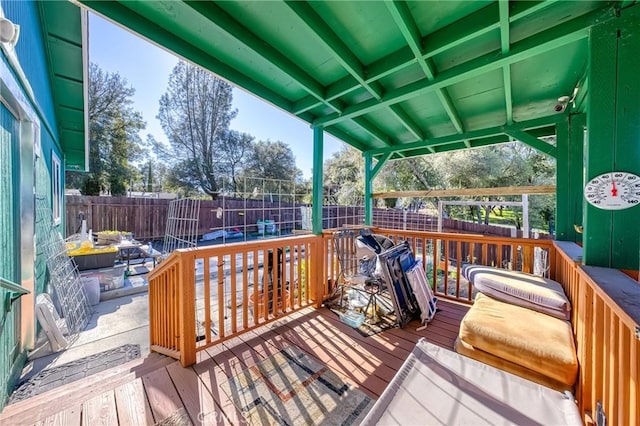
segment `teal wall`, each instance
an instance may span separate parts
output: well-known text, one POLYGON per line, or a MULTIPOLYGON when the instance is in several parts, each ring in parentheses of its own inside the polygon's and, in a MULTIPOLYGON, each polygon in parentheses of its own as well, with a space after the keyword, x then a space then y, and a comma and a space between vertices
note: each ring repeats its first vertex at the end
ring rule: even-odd
POLYGON ((48 139, 48 143, 53 143, 54 138, 57 138, 58 131, 54 111, 54 104, 48 68, 43 33, 41 29, 40 16, 37 1, 9 1, 0 1, 6 17, 20 26, 20 37, 15 49, 17 57, 33 91, 36 99, 52 130, 57 136, 51 135, 43 128, 43 139, 48 139))
MULTIPOLYGON (((34 268, 36 293, 47 292, 47 273, 45 260, 41 248, 37 245, 38 237, 45 231, 50 232, 53 222, 50 209, 52 205, 52 151, 60 158, 64 171, 64 157, 60 146, 55 114, 53 97, 38 4, 32 1, 0 1, 5 16, 20 27, 20 35, 15 51, 18 62, 34 95, 35 104, 28 105, 40 122, 39 130, 41 151, 34 165, 36 195, 49 209, 36 209, 34 200, 33 211, 36 223, 35 231, 36 255, 34 268)), ((19 133, 17 125, 9 122, 10 114, 4 107, 0 112, 0 152, 0 156, 5 157, 3 149, 11 151, 14 156, 11 166, 7 169, 0 166, 0 180, 3 194, 7 200, 3 199, 2 212, 0 218, 1 250, 6 256, 0 255, 0 275, 15 282, 22 282, 19 275, 20 231, 20 214, 17 194, 21 184, 21 174, 32 172, 21 170, 18 162, 19 133), (14 199, 8 201, 7 188, 11 188, 14 199), (10 247, 8 242, 14 242, 16 246, 10 247)), ((26 353, 19 343, 20 325, 18 312, 26 307, 16 303, 12 312, 6 319, 0 330, 0 407, 1 410, 22 368, 26 353)), ((11 61, 1 52, 0 59, 11 73, 20 86, 21 93, 13 94, 16 98, 29 100, 27 85, 23 84, 18 71, 11 65, 11 61)), ((64 236, 64 217, 60 226, 56 227, 64 236)), ((64 184, 64 172, 61 177, 64 184)), ((64 205, 62 211, 64 216, 64 205)))

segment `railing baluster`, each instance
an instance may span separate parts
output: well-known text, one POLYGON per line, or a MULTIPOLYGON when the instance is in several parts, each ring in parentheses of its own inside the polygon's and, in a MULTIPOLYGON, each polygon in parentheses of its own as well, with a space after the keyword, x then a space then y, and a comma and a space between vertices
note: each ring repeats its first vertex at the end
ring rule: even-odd
POLYGON ((220 256, 220 254, 217 258, 217 290, 218 312, 218 335, 223 338, 226 334, 226 325, 224 317, 224 302, 225 298, 224 285, 224 262, 225 256, 220 256))
POLYGON ((247 301, 249 300, 248 289, 249 274, 248 269, 248 260, 249 252, 241 252, 242 260, 242 301, 241 305, 242 313, 242 328, 246 330, 248 327, 248 305, 247 301))
POLYGON ((638 392, 640 380, 640 368, 638 365, 638 357, 640 354, 640 341, 635 334, 637 330, 630 330, 631 338, 631 342, 629 354, 629 358, 632 362, 630 363, 629 386, 628 393, 622 393, 629 395, 630 406, 629 417, 629 421, 625 424, 634 425, 640 424, 640 392, 638 392))
POLYGON ((211 342, 211 288, 210 265, 210 258, 205 256, 202 260, 203 262, 203 284, 204 298, 203 302, 204 308, 204 326, 205 340, 207 344, 211 342))
MULTIPOLYGON (((617 386, 612 390, 618 395, 622 396, 626 394, 626 391, 629 386, 630 366, 630 362, 639 362, 636 359, 630 360, 629 356, 630 350, 630 334, 628 329, 620 318, 616 318, 618 323, 617 325, 618 333, 618 349, 617 353, 618 357, 617 363, 618 367, 617 376, 617 386)), ((629 413, 632 409, 629 405, 629 400, 625 398, 618 398, 618 402, 617 415, 619 424, 629 424, 629 413)))
MULTIPOLYGON (((259 307, 258 303, 259 279, 259 254, 258 250, 253 250, 253 286, 252 291, 253 317, 252 317, 254 325, 259 323, 259 307)), ((246 304, 248 305, 248 301, 246 304)))
MULTIPOLYGON (((449 275, 448 271, 449 259, 449 240, 444 239, 442 243, 443 248, 444 266, 443 270, 444 282, 444 290, 445 294, 449 295, 449 275)), ((460 295, 457 293, 453 296, 457 298, 460 295)))
POLYGON ((226 306, 230 306, 231 328, 231 333, 234 334, 237 332, 237 283, 236 260, 236 253, 232 253, 230 256, 230 283, 229 302, 226 306))
POLYGON ((606 385, 606 396, 608 416, 608 421, 612 424, 618 424, 617 418, 617 399, 615 393, 617 382, 620 374, 617 356, 616 356, 618 349, 618 331, 616 317, 608 306, 606 310, 609 333, 609 346, 607 367, 608 372, 604 373, 608 376, 609 381, 606 385))

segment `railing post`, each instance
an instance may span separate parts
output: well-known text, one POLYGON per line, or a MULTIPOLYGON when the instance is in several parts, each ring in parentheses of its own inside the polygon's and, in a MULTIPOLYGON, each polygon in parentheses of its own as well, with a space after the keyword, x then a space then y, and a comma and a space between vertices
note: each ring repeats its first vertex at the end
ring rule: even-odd
POLYGON ((313 242, 310 245, 311 250, 310 263, 310 270, 309 279, 310 283, 313 287, 313 291, 310 292, 313 296, 315 308, 320 308, 323 302, 323 288, 322 279, 324 267, 323 257, 324 259, 323 236, 320 235, 315 237, 313 242))
POLYGON ((181 252, 180 257, 178 280, 179 320, 179 339, 180 361, 183 368, 196 363, 195 298, 195 255, 191 252, 181 252))

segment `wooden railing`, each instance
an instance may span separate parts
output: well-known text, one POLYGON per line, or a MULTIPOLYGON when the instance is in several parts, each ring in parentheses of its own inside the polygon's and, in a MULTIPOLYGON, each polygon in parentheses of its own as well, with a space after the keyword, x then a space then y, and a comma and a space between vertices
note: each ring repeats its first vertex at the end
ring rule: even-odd
POLYGON ((640 352, 640 285, 619 270, 580 265, 581 248, 565 243, 556 243, 556 278, 562 284, 573 305, 572 325, 576 342, 579 365, 579 376, 576 388, 576 398, 586 424, 605 424, 597 419, 606 416, 606 425, 640 425, 640 377, 638 356, 640 352))
MULTIPOLYGON (((397 242, 407 241, 417 258, 422 261, 438 297, 472 304, 473 290, 460 273, 465 263, 484 264, 532 272, 535 268, 561 283, 573 306, 571 317, 580 368, 576 391, 576 398, 585 423, 595 423, 600 412, 607 417, 607 424, 640 424, 640 376, 638 358, 640 348, 640 285, 618 270, 580 266, 581 249, 573 244, 540 240, 501 238, 472 235, 386 230, 375 230, 397 242)), ((166 260, 150 275, 149 292, 152 349, 180 359, 184 366, 195 362, 197 352, 312 304, 319 306, 324 298, 331 293, 339 272, 331 230, 320 236, 307 236, 177 251, 166 260)))
POLYGON ((314 300, 321 304, 321 294, 316 294, 320 261, 314 265, 312 258, 321 259, 319 242, 321 238, 313 236, 301 236, 289 238, 266 240, 205 248, 178 250, 156 268, 149 276, 150 329, 151 349, 179 359, 183 366, 195 364, 197 352, 207 348, 310 305, 314 300))
MULTIPOLYGON (((541 271, 552 277, 555 270, 553 263, 555 259, 553 242, 549 240, 491 237, 481 235, 375 229, 374 232, 388 237, 396 243, 407 241, 416 258, 420 260, 436 296, 461 302, 471 304, 475 295, 474 290, 469 282, 461 274, 462 267, 467 264, 480 264, 533 273, 537 262, 541 271)), ((338 264, 335 258, 333 239, 333 230, 325 231, 323 244, 328 254, 324 270, 325 294, 329 294, 338 277, 338 264)))

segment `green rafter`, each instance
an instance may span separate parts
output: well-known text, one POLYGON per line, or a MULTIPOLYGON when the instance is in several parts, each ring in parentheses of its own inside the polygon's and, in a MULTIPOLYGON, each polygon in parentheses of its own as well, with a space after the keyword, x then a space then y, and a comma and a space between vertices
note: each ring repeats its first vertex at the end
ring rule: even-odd
MULTIPOLYGON (((360 61, 313 9, 307 3, 298 1, 287 1, 286 3, 294 13, 296 13, 331 53, 334 57, 347 71, 354 79, 372 95, 374 99, 380 100, 383 92, 382 87, 375 81, 367 82, 365 79, 364 67, 360 61)), ((395 109, 391 110, 405 128, 414 134, 415 128, 414 121, 408 118, 406 112, 395 109)), ((306 98, 293 105, 296 112, 305 112, 319 105, 313 99, 306 98)))
MULTIPOLYGON (((510 43, 509 6, 509 0, 499 0, 500 27, 501 43, 501 49, 503 55, 509 53, 510 43)), ((513 121, 513 110, 511 88, 511 79, 510 64, 507 64, 502 68, 504 84, 506 113, 506 120, 507 124, 511 124, 513 121)))
POLYGON ((510 129, 505 131, 505 133, 517 140, 535 149, 544 154, 546 154, 554 158, 557 158, 556 147, 537 138, 521 130, 510 129))
POLYGON ((525 18, 537 12, 562 0, 544 0, 540 1, 515 1, 511 3, 512 10, 511 16, 509 19, 510 22, 514 22, 520 19, 525 18))
POLYGON ((364 117, 360 116, 361 117, 356 117, 352 120, 364 130, 376 139, 382 142, 387 146, 391 146, 396 143, 389 136, 373 123, 364 117))
MULTIPOLYGON (((426 76, 428 80, 432 81, 436 76, 428 59, 425 58, 421 47, 422 37, 407 5, 404 1, 385 0, 385 3, 390 13, 408 44, 413 54, 426 76)), ((435 91, 445 110, 455 128, 458 133, 463 133, 464 129, 461 121, 450 97, 443 87, 435 91)))
POLYGON ((375 156, 392 152, 399 153, 420 149, 458 143, 469 139, 473 148, 473 139, 479 139, 501 135, 513 130, 517 130, 547 128, 554 125, 563 119, 563 115, 553 115, 551 116, 515 123, 509 126, 499 126, 478 130, 465 132, 464 134, 455 134, 443 137, 435 138, 428 140, 369 150, 370 154, 375 156))
MULTIPOLYGON (((499 12, 497 3, 493 3, 425 37, 422 42, 425 59, 429 58, 460 45, 489 32, 499 28, 499 12)), ((415 57, 408 47, 404 47, 366 66, 366 82, 370 83, 378 80, 415 63, 415 57)), ((327 86, 326 99, 333 100, 361 87, 349 75, 327 86)), ((531 14, 554 3, 555 0, 541 2, 529 1, 516 2, 513 6, 514 12, 511 17, 512 21, 524 18, 531 14)), ((307 111, 322 104, 310 96, 297 102, 293 113, 299 113, 307 111)))
POLYGON ((186 4, 220 29, 239 41, 254 52, 287 74, 292 78, 307 92, 312 96, 339 114, 342 110, 342 106, 336 101, 328 101, 324 99, 324 87, 317 81, 289 59, 277 49, 267 43, 213 2, 191 1, 187 1, 186 4))
POLYGON ((317 40, 323 44, 331 52, 334 57, 341 65, 360 85, 370 92, 375 99, 381 99, 382 93, 381 88, 373 85, 366 82, 365 78, 364 67, 360 61, 346 45, 322 19, 308 3, 299 1, 284 1, 292 11, 298 15, 303 22, 316 36, 317 40))
POLYGON ((273 104, 289 112, 292 110, 292 103, 285 98, 275 92, 213 57, 208 53, 188 42, 174 35, 159 25, 136 13, 118 2, 90 1, 82 0, 82 4, 96 12, 105 15, 129 28, 135 28, 138 34, 174 52, 180 52, 184 58, 206 68, 215 73, 223 76, 231 82, 267 100, 273 104))
POLYGON ((598 10, 558 25, 521 41, 513 45, 509 53, 503 54, 490 53, 461 64, 441 73, 433 80, 423 79, 406 85, 384 95, 381 101, 373 99, 346 108, 342 114, 331 114, 315 120, 313 124, 327 126, 371 112, 381 107, 398 103, 433 91, 500 68, 507 64, 511 64, 585 38, 589 33, 589 27, 595 18, 603 18, 602 11, 598 10))
POLYGON ((390 105, 389 109, 398 117, 399 117, 401 121, 417 140, 422 140, 426 138, 424 131, 420 127, 406 112, 399 104, 393 104, 395 105, 390 105))

